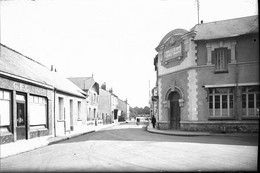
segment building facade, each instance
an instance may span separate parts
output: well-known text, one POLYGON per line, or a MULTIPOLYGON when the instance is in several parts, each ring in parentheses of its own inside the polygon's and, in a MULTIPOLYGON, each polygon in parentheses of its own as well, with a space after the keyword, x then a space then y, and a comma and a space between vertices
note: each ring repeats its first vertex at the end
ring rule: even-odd
POLYGON ((27 140, 38 137, 53 135, 53 91, 54 87, 48 83, 44 82, 48 75, 39 75, 39 72, 50 72, 40 64, 5 46, 0 43, 0 50, 1 54, 0 63, 0 131, 1 129, 0 138, 0 143, 3 144, 17 141, 18 140, 27 140))
POLYGON ((119 111, 118 118, 119 116, 118 120, 121 121, 125 121, 127 118, 127 102, 122 100, 119 98, 118 99, 118 107, 119 111))
POLYGON ((94 80, 93 76, 91 77, 77 77, 67 78, 76 85, 86 93, 87 93, 86 102, 86 109, 88 113, 87 120, 88 125, 94 125, 103 124, 102 116, 98 114, 98 109, 99 91, 99 84, 94 80))
POLYGON ((156 86, 158 94, 158 127, 161 129, 175 129, 195 131, 237 132, 258 132, 259 110, 259 58, 258 21, 258 16, 247 17, 227 20, 198 24, 189 31, 182 29, 176 29, 168 33, 161 41, 157 47, 158 55, 155 65, 157 74, 157 82, 156 86))
POLYGON ((0 129, 1 131, 0 136, 1 144, 15 142, 18 140, 29 140, 38 137, 51 136, 49 137, 65 135, 74 131, 85 130, 81 127, 85 124, 86 114, 78 110, 81 110, 81 105, 84 105, 86 93, 65 78, 59 75, 58 73, 51 71, 43 65, 25 56, 20 53, 9 48, 1 44, 0 73, 0 129), (82 119, 83 123, 75 122, 79 117, 82 119), (78 109, 75 108, 77 103, 78 109))
POLYGON ((98 102, 99 100, 98 107, 99 115, 101 115, 104 124, 111 124, 112 122, 112 118, 113 114, 112 116, 111 103, 111 94, 110 92, 106 90, 106 84, 104 83, 99 90, 99 98, 98 102))

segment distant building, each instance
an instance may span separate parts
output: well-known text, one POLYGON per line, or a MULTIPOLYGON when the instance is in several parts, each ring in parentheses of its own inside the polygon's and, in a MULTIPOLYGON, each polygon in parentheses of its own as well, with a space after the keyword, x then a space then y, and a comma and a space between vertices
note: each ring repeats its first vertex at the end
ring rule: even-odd
POLYGON ((182 29, 176 29, 170 32, 164 37, 156 48, 159 56, 154 59, 154 63, 157 73, 157 82, 156 86, 158 94, 158 123, 159 129, 175 129, 195 131, 237 132, 252 132, 259 131, 259 43, 258 16, 250 16, 241 18, 205 23, 196 25, 189 31, 182 29))
POLYGON ((118 99, 118 106, 119 112, 120 112, 118 116, 119 116, 119 121, 125 121, 127 118, 127 103, 124 101, 120 99, 118 99))
POLYGON ((102 84, 100 89, 99 90, 98 111, 101 116, 102 116, 103 122, 104 124, 108 124, 112 123, 112 118, 113 114, 112 116, 111 101, 111 94, 110 92, 106 90, 106 84, 104 84, 106 83, 102 84))
POLYGON ((93 76, 91 77, 74 77, 68 78, 68 79, 80 88, 87 93, 87 102, 88 118, 87 118, 89 126, 90 125, 94 125, 103 124, 103 121, 101 115, 98 115, 98 108, 99 90, 99 84, 94 80, 93 76))
POLYGON ((157 120, 158 121, 158 99, 157 89, 155 86, 152 90, 152 94, 150 106, 150 112, 151 110, 150 115, 150 117, 154 116, 157 120))
POLYGON ((116 123, 117 121, 118 123, 118 112, 119 108, 118 103, 118 96, 114 95, 112 90, 110 90, 111 96, 111 103, 112 117, 112 122, 116 123))

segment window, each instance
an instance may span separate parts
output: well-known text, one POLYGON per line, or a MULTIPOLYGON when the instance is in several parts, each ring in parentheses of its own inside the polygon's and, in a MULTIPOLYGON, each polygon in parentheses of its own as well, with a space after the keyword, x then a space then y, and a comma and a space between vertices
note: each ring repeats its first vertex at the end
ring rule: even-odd
POLYGON ((82 102, 78 101, 78 119, 81 119, 81 103, 82 102))
POLYGON ((29 109, 30 113, 30 125, 46 125, 47 123, 47 99, 43 97, 36 96, 32 96, 31 94, 30 99, 30 105, 29 109))
POLYGON ((59 106, 59 120, 64 120, 64 99, 60 97, 58 98, 59 106))
POLYGON ((11 109, 11 93, 7 91, 0 90, 0 126, 8 126, 10 125, 11 109))
POLYGON ((231 61, 231 51, 229 49, 225 48, 219 48, 215 49, 212 53, 212 63, 215 64, 215 72, 228 72, 228 63, 232 62, 231 61))
POLYGON ((242 88, 242 112, 243 116, 250 117, 254 117, 259 116, 259 86, 247 86, 242 88))
POLYGON ((91 108, 89 108, 88 115, 88 120, 92 120, 91 117, 91 108))
POLYGON ((94 92, 94 103, 96 103, 96 94, 94 92))
POLYGON ((234 99, 233 92, 233 88, 209 88, 209 115, 212 117, 228 117, 233 115, 233 97, 234 99))

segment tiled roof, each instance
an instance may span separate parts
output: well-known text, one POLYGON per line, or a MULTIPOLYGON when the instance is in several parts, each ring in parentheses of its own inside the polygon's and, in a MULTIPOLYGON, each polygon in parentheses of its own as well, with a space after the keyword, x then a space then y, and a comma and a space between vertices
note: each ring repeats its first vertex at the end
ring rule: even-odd
POLYGON ((192 28, 191 30, 195 30, 196 31, 196 35, 194 39, 195 40, 206 40, 223 38, 232 37, 248 34, 257 33, 259 32, 258 25, 258 15, 254 15, 256 16, 253 16, 238 18, 213 22, 199 24, 192 28))
POLYGON ((84 97, 85 92, 83 91, 67 79, 63 77, 56 72, 51 72, 48 68, 36 61, 25 56, 20 53, 13 50, 1 44, 0 45, 1 54, 0 63, 0 71, 14 76, 34 82, 51 86, 63 92, 68 93, 82 97, 84 97))

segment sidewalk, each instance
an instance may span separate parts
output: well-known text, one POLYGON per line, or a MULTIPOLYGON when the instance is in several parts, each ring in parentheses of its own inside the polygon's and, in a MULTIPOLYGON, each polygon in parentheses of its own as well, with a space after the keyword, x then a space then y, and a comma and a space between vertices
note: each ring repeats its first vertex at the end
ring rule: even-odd
POLYGON ((169 135, 180 136, 243 136, 254 135, 258 135, 258 133, 227 133, 218 133, 202 132, 185 131, 177 130, 160 130, 156 128, 153 128, 152 124, 149 121, 149 125, 147 127, 147 131, 153 133, 169 135))
POLYGON ((28 140, 22 140, 6 144, 4 144, 0 145, 0 158, 3 158, 14 155, 29 151, 42 147, 46 146, 65 140, 78 136, 85 134, 90 133, 97 131, 114 126, 115 126, 121 123, 114 123, 112 124, 101 125, 95 126, 90 126, 86 131, 77 133, 72 133, 65 136, 61 136, 55 137, 51 136, 47 136, 36 138, 35 138, 28 140))

